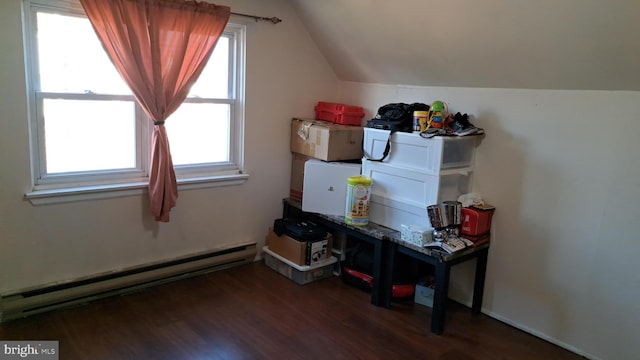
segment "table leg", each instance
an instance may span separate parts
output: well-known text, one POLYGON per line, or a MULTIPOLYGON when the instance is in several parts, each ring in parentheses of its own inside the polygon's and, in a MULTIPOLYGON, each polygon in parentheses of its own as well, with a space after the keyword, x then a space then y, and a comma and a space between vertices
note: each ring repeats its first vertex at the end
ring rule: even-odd
POLYGON ((447 300, 448 298, 448 292, 450 273, 450 266, 444 263, 441 263, 435 266, 435 281, 434 298, 431 325, 431 332, 439 335, 443 333, 445 321, 447 300))
POLYGON ((372 296, 371 303, 374 305, 389 308, 391 305, 392 279, 393 257, 393 249, 387 241, 380 241, 375 243, 374 248, 374 262, 372 290, 372 296))
POLYGON ((483 299, 485 280, 487 261, 488 255, 488 248, 478 254, 476 266, 473 297, 472 304, 472 314, 479 314, 481 310, 483 299))
POLYGON ((393 284, 392 279, 396 247, 397 245, 393 243, 386 241, 382 241, 380 245, 381 245, 383 252, 382 272, 381 277, 382 284, 381 300, 382 300, 380 305, 387 308, 391 308, 392 292, 392 288, 393 284))

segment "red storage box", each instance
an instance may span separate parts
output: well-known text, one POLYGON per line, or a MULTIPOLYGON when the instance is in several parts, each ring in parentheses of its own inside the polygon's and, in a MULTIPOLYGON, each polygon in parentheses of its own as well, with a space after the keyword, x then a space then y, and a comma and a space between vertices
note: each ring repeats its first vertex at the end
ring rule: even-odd
POLYGON ((362 119, 364 116, 363 107, 351 106, 342 104, 323 102, 319 102, 315 108, 316 114, 316 119, 319 120, 327 121, 344 125, 355 125, 360 126, 362 119))
POLYGON ((476 236, 466 235, 460 235, 469 241, 473 242, 473 247, 476 247, 489 242, 490 240, 490 234, 489 232, 485 233, 486 234, 476 236))
POLYGON ((483 209, 472 207, 468 207, 466 208, 462 208, 461 213, 461 218, 462 222, 461 224, 460 233, 464 235, 477 236, 485 234, 489 232, 491 227, 491 222, 494 208, 490 207, 483 209))

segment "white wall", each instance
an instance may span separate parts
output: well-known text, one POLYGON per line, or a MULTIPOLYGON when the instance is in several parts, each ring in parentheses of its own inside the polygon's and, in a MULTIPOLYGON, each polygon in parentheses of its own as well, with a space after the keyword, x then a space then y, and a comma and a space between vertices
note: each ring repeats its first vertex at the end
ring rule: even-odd
POLYGON ((535 0, 448 0, 377 0, 355 1, 333 0, 291 0, 317 44, 335 70, 341 80, 372 83, 491 88, 640 90, 640 73, 637 68, 640 51, 637 36, 640 31, 640 2, 631 0, 535 0))
MULTIPOLYGON (((637 241, 640 197, 640 92, 531 90, 393 86, 343 82, 340 101, 365 107, 370 118, 381 105, 393 102, 431 102, 438 99, 448 102, 451 111, 472 114, 476 125, 485 129, 486 135, 478 147, 473 189, 497 208, 494 217, 483 308, 485 313, 589 357, 605 359, 635 359, 640 352, 640 345, 637 341, 637 326, 640 322, 640 248, 637 241)), ((453 269, 450 297, 470 305, 474 264, 463 264, 453 269)))
MULTIPOLYGON (((630 359, 640 352, 640 346, 634 336, 640 315, 640 289, 637 232, 640 174, 638 135, 640 131, 640 92, 522 90, 412 87, 342 83, 340 102, 365 106, 370 117, 383 103, 446 100, 453 110, 473 114, 487 133, 478 150, 474 188, 496 207, 484 304, 484 312, 590 357, 606 359, 630 359)), ((33 207, 22 195, 30 190, 29 143, 19 0, 0 1, 0 205, 0 292, 55 282, 250 241, 262 242, 268 225, 281 213, 280 199, 288 195, 290 163, 288 123, 291 116, 311 116, 316 100, 337 101, 338 81, 286 0, 257 0, 217 1, 232 6, 233 11, 280 17, 285 21, 277 25, 248 21, 246 139, 246 170, 252 177, 242 186, 182 191, 169 224, 155 223, 147 209, 147 197, 132 197, 33 207)), ((451 296, 468 303, 471 265, 454 268, 451 296)))
POLYGON ((5 0, 0 2, 0 220, 0 293, 61 281, 252 241, 262 244, 268 227, 281 213, 281 199, 288 196, 290 170, 289 123, 292 116, 312 116, 314 103, 320 100, 334 101, 337 95, 337 79, 287 2, 283 0, 260 1, 256 0, 217 1, 232 5, 232 11, 281 18, 283 22, 276 25, 266 22, 247 21, 247 61, 245 147, 246 170, 250 175, 248 182, 240 186, 181 191, 169 223, 155 223, 148 209, 148 197, 136 196, 56 205, 34 206, 22 198, 31 188, 28 125, 21 25, 21 0, 5 0))

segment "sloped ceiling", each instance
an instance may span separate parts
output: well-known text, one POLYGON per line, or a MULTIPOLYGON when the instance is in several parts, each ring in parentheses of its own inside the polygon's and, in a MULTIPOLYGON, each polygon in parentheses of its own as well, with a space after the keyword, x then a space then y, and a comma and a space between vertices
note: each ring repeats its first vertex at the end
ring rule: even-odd
POLYGON ((596 90, 640 90, 640 0, 362 0, 290 0, 315 41, 341 80, 371 83, 431 86, 596 90))

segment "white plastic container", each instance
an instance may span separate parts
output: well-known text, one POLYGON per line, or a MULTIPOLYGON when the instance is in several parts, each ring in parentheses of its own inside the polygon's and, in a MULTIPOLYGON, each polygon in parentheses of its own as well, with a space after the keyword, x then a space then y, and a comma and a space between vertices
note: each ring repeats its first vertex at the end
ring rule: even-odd
POLYGON ((449 200, 457 200, 460 195, 470 192, 471 188, 472 173, 468 168, 442 171, 438 175, 434 175, 409 168, 398 167, 385 163, 366 160, 362 164, 362 175, 373 179, 374 185, 371 190, 373 195, 379 196, 409 204, 413 203, 422 207, 426 213, 426 206, 449 200))
POLYGON ((370 221, 377 224, 399 231, 402 231, 402 224, 420 226, 426 230, 432 229, 427 213, 425 205, 411 201, 404 202, 373 194, 370 201, 370 221))
MULTIPOLYGON (((395 132, 391 137, 391 149, 388 156, 383 162, 398 167, 410 168, 432 174, 437 174, 441 171, 445 170, 463 168, 473 169, 475 149, 478 140, 478 136, 422 138, 418 133, 395 132)), ((378 159, 382 157, 389 137, 389 131, 364 127, 364 135, 363 146, 365 158, 378 159)))
POLYGON ((344 216, 347 196, 347 182, 349 177, 360 175, 361 168, 360 164, 347 163, 341 162, 328 162, 315 159, 310 159, 304 163, 304 174, 302 200, 302 211, 317 213, 344 216))

